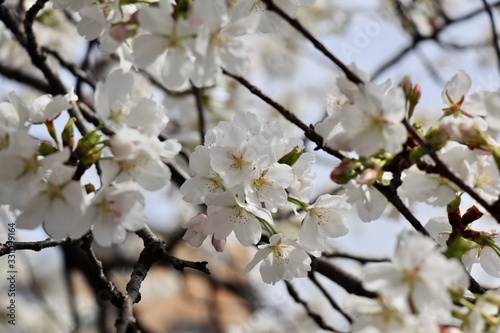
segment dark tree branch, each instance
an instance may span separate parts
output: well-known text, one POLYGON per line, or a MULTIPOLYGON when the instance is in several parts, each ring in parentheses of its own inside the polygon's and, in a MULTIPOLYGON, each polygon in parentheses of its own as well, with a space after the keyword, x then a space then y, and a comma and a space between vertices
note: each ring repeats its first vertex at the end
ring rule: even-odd
POLYGON ((191 88, 195 101, 198 118, 199 129, 200 139, 200 144, 202 144, 203 146, 205 136, 206 128, 206 124, 204 112, 203 101, 203 88, 196 87, 195 85, 191 83, 192 88, 191 88))
POLYGON ((40 48, 44 52, 52 56, 65 68, 72 74, 80 81, 82 81, 86 83, 94 89, 96 84, 96 80, 91 77, 83 70, 73 63, 65 60, 59 53, 58 51, 49 48, 44 46, 40 48))
MULTIPOLYGON (((316 144, 318 149, 322 149, 329 154, 334 156, 341 160, 345 160, 345 156, 339 152, 323 145, 323 138, 315 131, 313 126, 308 126, 299 119, 291 112, 281 105, 266 95, 259 89, 253 85, 244 78, 230 73, 223 69, 222 70, 224 74, 231 77, 247 88, 249 91, 274 108, 279 112, 289 121, 304 131, 305 136, 316 144)), ((395 187, 385 186, 379 183, 375 183, 374 186, 379 192, 385 196, 387 200, 393 204, 410 223, 416 230, 427 236, 429 236, 427 231, 418 220, 404 204, 399 197, 395 187)))
MULTIPOLYGON (((438 45, 442 45, 439 37, 441 33, 454 25, 468 20, 473 18, 483 13, 484 13, 485 9, 481 8, 481 9, 474 10, 460 17, 455 18, 451 18, 447 17, 444 25, 436 29, 431 35, 427 36, 415 35, 413 36, 411 44, 407 46, 401 50, 395 55, 390 59, 383 64, 376 70, 372 76, 372 79, 375 79, 379 76, 386 70, 394 65, 403 59, 408 53, 408 52, 414 48, 420 43, 426 40, 434 40, 438 45)), ((491 9, 491 7, 500 7, 500 1, 496 1, 489 5, 491 9)))
POLYGON ((271 98, 264 94, 260 89, 253 85, 247 80, 243 77, 232 74, 228 72, 224 69, 222 69, 222 73, 234 79, 241 84, 247 88, 250 92, 258 97, 269 105, 275 109, 286 119, 290 122, 298 127, 304 132, 305 136, 317 145, 317 149, 321 149, 333 156, 334 156, 341 160, 345 157, 340 153, 323 145, 323 138, 319 134, 315 132, 313 126, 308 126, 304 123, 294 114, 288 110, 283 106, 275 101, 271 98))
POLYGON ((101 290, 106 290, 110 295, 110 300, 112 304, 118 308, 122 308, 125 300, 125 295, 119 291, 112 281, 108 279, 104 273, 102 263, 96 256, 91 246, 93 239, 91 232, 90 232, 82 238, 82 242, 80 247, 89 259, 92 266, 93 272, 97 286, 101 290))
POLYGON ((28 242, 7 242, 3 244, 0 244, 0 257, 7 254, 12 253, 18 250, 30 250, 38 252, 46 248, 56 247, 61 245, 68 244, 79 244, 81 241, 81 239, 68 238, 60 240, 50 239, 52 238, 48 238, 42 241, 28 242))
POLYGON ((391 260, 388 258, 370 258, 362 256, 355 255, 344 253, 338 252, 334 252, 332 253, 323 253, 322 256, 326 258, 335 258, 348 259, 356 261, 362 264, 377 262, 387 262, 391 260))
POLYGON ((273 0, 264 0, 267 6, 268 10, 274 12, 286 21, 295 29, 299 32, 308 40, 314 45, 314 47, 324 54, 325 56, 338 66, 350 81, 356 84, 361 84, 365 83, 342 62, 335 56, 319 41, 297 20, 291 17, 275 4, 273 0))
POLYGON ((500 48, 498 40, 498 34, 496 29, 496 25, 493 13, 491 6, 486 0, 482 0, 484 7, 485 10, 489 18, 491 26, 492 33, 493 45, 495 50, 498 66, 499 71, 500 69, 500 48))
POLYGON ((133 314, 132 308, 133 304, 139 302, 141 298, 140 288, 153 264, 159 261, 163 261, 167 262, 177 270, 182 271, 186 268, 192 268, 206 274, 211 274, 206 266, 208 262, 195 262, 179 259, 166 250, 166 243, 160 240, 147 226, 135 233, 144 240, 144 248, 140 255, 138 260, 134 267, 129 281, 126 287, 127 295, 126 293, 120 315, 116 323, 118 333, 133 332, 137 331, 137 322, 133 314))
POLYGON ((430 148, 420 135, 416 131, 408 122, 405 118, 403 122, 407 130, 411 135, 425 151, 429 155, 436 165, 434 171, 456 184, 463 191, 468 194, 482 206, 495 218, 498 223, 500 223, 500 214, 493 206, 489 204, 481 197, 468 185, 460 178, 453 173, 440 159, 432 148, 430 148))
POLYGON ((321 283, 317 280, 313 271, 309 272, 308 277, 313 283, 322 293, 329 302, 333 308, 339 312, 349 323, 353 322, 352 318, 346 313, 343 310, 332 297, 326 290, 321 283))
POLYGON ((17 81, 40 91, 44 93, 49 93, 51 88, 46 82, 34 76, 27 74, 23 70, 19 69, 11 68, 0 63, 0 74, 5 77, 9 79, 17 81))
POLYGON ((313 265, 313 269, 317 272, 323 275, 331 280, 344 289, 348 292, 356 295, 371 298, 376 298, 376 294, 363 288, 361 281, 357 278, 341 269, 327 260, 322 258, 317 258, 319 259, 314 259, 313 265))
POLYGON ((396 190, 390 186, 385 186, 379 183, 374 183, 373 185, 380 193, 384 195, 389 202, 405 217, 416 230, 425 235, 430 237, 428 232, 421 223, 406 206, 402 201, 398 194, 396 190))
POLYGON ((307 314, 321 329, 333 332, 338 332, 340 331, 336 330, 324 322, 324 319, 319 315, 313 312, 305 301, 301 299, 291 282, 287 281, 285 281, 286 286, 287 290, 290 295, 295 301, 296 302, 302 305, 306 311, 307 314))

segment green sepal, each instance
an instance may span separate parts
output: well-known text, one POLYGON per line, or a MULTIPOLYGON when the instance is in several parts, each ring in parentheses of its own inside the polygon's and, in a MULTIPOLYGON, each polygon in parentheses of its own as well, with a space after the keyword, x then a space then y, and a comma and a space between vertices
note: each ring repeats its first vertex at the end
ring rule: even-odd
POLYGON ((76 119, 77 118, 71 117, 66 124, 61 135, 62 140, 63 144, 63 147, 68 147, 73 150, 74 142, 74 126, 76 119))
POLYGON ((303 149, 299 149, 299 147, 295 146, 292 150, 283 156, 278 160, 278 163, 283 164, 290 165, 288 166, 293 166, 296 162, 302 155, 303 153, 303 149))
POLYGON ((91 151, 89 151, 86 155, 82 157, 81 161, 81 165, 87 169, 89 167, 100 159, 102 152, 102 148, 98 147, 94 147, 91 151))
POLYGON ((46 156, 56 152, 59 150, 51 144, 49 141, 42 141, 40 144, 38 151, 38 155, 42 156, 46 156))
POLYGON ((96 132, 97 131, 91 131, 93 132, 89 132, 83 137, 79 140, 76 150, 79 156, 86 156, 90 151, 96 147, 96 146, 100 141, 102 135, 96 132))
POLYGON ((460 260, 464 254, 473 248, 474 246, 473 242, 462 237, 456 237, 444 252, 443 254, 448 258, 455 258, 460 260))

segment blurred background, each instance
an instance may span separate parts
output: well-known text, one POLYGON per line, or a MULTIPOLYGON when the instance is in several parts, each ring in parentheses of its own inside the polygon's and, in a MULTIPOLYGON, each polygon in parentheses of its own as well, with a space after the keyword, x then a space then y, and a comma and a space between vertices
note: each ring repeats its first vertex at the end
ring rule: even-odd
MULTIPOLYGON (((367 0, 316 0, 313 5, 298 7, 297 18, 344 63, 355 65, 379 83, 391 78, 394 86, 406 75, 422 86, 422 98, 414 116, 421 122, 430 126, 442 113, 441 92, 446 82, 461 68, 472 77, 472 90, 498 90, 500 85, 498 62, 492 43, 492 28, 481 0, 403 0, 399 1, 367 0)), ((256 250, 243 247, 230 238, 224 252, 217 254, 208 240, 198 250, 182 240, 183 230, 180 226, 201 209, 183 202, 178 191, 179 182, 174 179, 169 186, 158 192, 145 192, 147 221, 152 230, 164 240, 175 255, 184 259, 209 262, 210 276, 188 269, 183 272, 176 271, 167 264, 155 264, 141 287, 142 299, 134 308, 143 332, 321 332, 302 305, 294 301, 283 281, 273 286, 263 284, 257 269, 245 276, 242 272, 256 250)), ((95 289, 95 276, 86 258, 70 245, 36 252, 16 251, 18 319, 16 327, 0 320, 0 332, 112 332, 117 311, 110 303, 106 291, 95 289)), ((276 33, 242 36, 251 60, 247 79, 293 112, 305 123, 313 124, 325 118, 326 95, 332 93, 339 70, 306 40, 285 23, 276 33)), ((386 258, 391 256, 398 232, 411 226, 389 206, 381 220, 362 223, 355 212, 351 214, 349 235, 331 241, 327 252, 332 254, 331 262, 356 276, 362 266, 359 260, 340 258, 338 254, 386 258)), ((87 42, 78 36, 71 14, 53 10, 48 4, 34 25, 39 44, 58 50, 67 59, 72 59, 97 80, 103 80, 109 70, 117 66, 117 58, 101 53, 96 42, 87 42)), ((157 87, 147 75, 135 74, 137 92, 152 95, 161 103, 170 120, 165 134, 182 142, 187 155, 200 142, 195 101, 192 95, 165 91, 157 87)), ((216 86, 202 91, 207 114, 207 128, 232 118, 236 112, 253 111, 265 122, 280 119, 280 115, 230 78, 221 75, 216 86)), ((28 102, 42 93, 13 80, 18 72, 39 75, 29 64, 29 57, 0 24, 0 93, 4 101, 11 90, 28 102)), ((95 247, 96 254, 102 262, 106 275, 123 291, 143 246, 141 239, 132 233, 123 244, 110 248, 95 247)), ((313 312, 321 316, 327 324, 345 331, 349 323, 334 309, 321 289, 310 279, 293 280, 292 285, 313 312)), ((312 200, 320 194, 338 192, 338 187, 328 176, 339 160, 320 152, 315 152, 317 181, 312 200)), ((417 218, 425 224, 430 217, 446 215, 445 209, 412 202, 411 208, 417 218)), ((77 86, 92 104, 92 90, 74 78, 51 57, 50 62, 69 86, 77 86)), ((337 303, 341 304, 347 292, 327 278, 317 275, 317 281, 337 303)), ((44 240, 47 236, 40 227, 35 231, 17 230, 17 241, 44 240)), ((0 242, 6 242, 6 224, 13 220, 13 212, 1 207, 0 242)), ((301 216, 287 215, 278 219, 282 228, 296 228, 301 216)), ((499 281, 487 276, 480 270, 474 270, 473 275, 486 286, 498 286, 499 281)), ((41 139, 51 140, 44 128, 33 127, 31 134, 41 139)), ((83 183, 90 182, 100 187, 95 171, 86 173, 83 183)), ((4 301, 8 282, 4 276, 0 279, 0 301, 4 301)), ((478 223, 487 231, 496 226, 484 216, 478 223)), ((188 173, 186 158, 177 158, 176 168, 188 173)), ((303 137, 302 133, 290 124, 288 130, 290 136, 303 137)), ((10 5, 30 7, 33 1, 6 2, 10 5)), ((497 21, 500 1, 490 1, 497 21)), ((0 258, 1 272, 7 272, 6 256, 0 258)), ((63 114, 58 119, 58 126, 64 126, 68 118, 63 114)), ((315 146, 306 144, 307 149, 312 152, 315 146)), ((7 306, 1 303, 0 314, 7 306)))

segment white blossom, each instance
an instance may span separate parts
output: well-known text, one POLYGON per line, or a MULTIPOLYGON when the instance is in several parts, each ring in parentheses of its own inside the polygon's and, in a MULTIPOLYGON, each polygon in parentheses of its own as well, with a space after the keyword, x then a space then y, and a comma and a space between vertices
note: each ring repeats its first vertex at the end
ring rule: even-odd
POLYGON ((311 260, 306 251, 299 246, 296 242, 285 237, 281 234, 276 234, 270 237, 269 245, 261 245, 258 250, 253 259, 246 267, 244 271, 247 273, 253 269, 261 260, 260 271, 263 281, 266 283, 274 284, 281 280, 291 280, 295 278, 299 278, 306 277, 311 268, 311 260))
POLYGON ((299 235, 299 243, 305 248, 312 251, 320 251, 324 249, 327 237, 339 237, 347 234, 348 230, 347 224, 348 222, 348 215, 351 207, 346 201, 345 197, 334 195, 324 194, 318 198, 316 202, 308 207, 306 215, 303 220, 299 235))
POLYGON ((135 183, 130 182, 126 183, 118 183, 106 186, 98 191, 87 210, 83 218, 82 223, 93 223, 93 235, 96 242, 102 246, 110 246, 114 244, 122 243, 125 239, 127 231, 137 231, 144 227, 144 198, 140 191, 139 186, 135 183))

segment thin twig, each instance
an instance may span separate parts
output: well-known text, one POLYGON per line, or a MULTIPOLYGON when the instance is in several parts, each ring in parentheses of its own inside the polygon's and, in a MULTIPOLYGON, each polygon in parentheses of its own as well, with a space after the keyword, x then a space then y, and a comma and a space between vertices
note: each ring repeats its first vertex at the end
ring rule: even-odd
POLYGON ((50 86, 43 80, 34 76, 27 74, 23 70, 19 69, 11 68, 0 63, 0 74, 5 77, 12 80, 22 83, 38 90, 44 93, 50 93, 50 86))
POLYGON ((265 0, 268 10, 273 11, 286 21, 294 28, 299 32, 314 45, 314 47, 324 54, 324 55, 338 66, 350 81, 356 84, 363 84, 364 82, 353 72, 341 61, 335 56, 319 41, 297 20, 291 17, 275 4, 273 0, 265 0))
POLYGON ((85 71, 80 68, 75 64, 64 59, 59 53, 59 52, 48 47, 43 46, 41 49, 44 52, 54 57, 60 64, 74 75, 78 80, 86 83, 93 88, 95 88, 96 82, 93 78, 88 75, 85 71))
POLYGON ((203 89, 195 86, 195 85, 191 83, 192 89, 191 89, 195 100, 196 108, 198 116, 199 131, 201 144, 203 145, 205 136, 206 128, 206 124, 204 112, 203 101, 203 89))
POLYGON ((484 7, 485 10, 488 15, 490 22, 491 26, 493 43, 496 54, 497 61, 499 69, 500 71, 500 48, 498 40, 498 34, 496 29, 496 25, 493 13, 491 6, 486 0, 482 0, 484 7))
POLYGON ((413 51, 416 53, 417 57, 421 62, 425 70, 429 73, 430 77, 434 80, 435 84, 439 86, 444 86, 446 80, 443 79, 435 68, 431 61, 427 58, 427 55, 419 50, 418 46, 416 46, 413 51))
POLYGON ((369 298, 375 298, 377 297, 376 293, 366 290, 363 286, 361 281, 356 277, 340 268, 324 258, 313 258, 313 269, 317 272, 323 275, 331 280, 344 289, 348 292, 352 294, 369 298))
POLYGON ((375 262, 387 262, 391 260, 388 258, 372 258, 361 256, 344 253, 338 252, 334 252, 332 253, 323 253, 322 256, 326 258, 337 258, 348 259, 356 261, 362 264, 370 263, 375 262))
POLYGON ((323 318, 319 315, 313 312, 310 308, 308 304, 303 300, 302 300, 293 286, 290 281, 285 281, 286 287, 288 292, 293 299, 298 303, 302 305, 306 311, 307 315, 321 328, 328 331, 335 332, 340 332, 337 330, 325 323, 323 318))
POLYGON ((68 244, 78 244, 82 239, 68 238, 60 240, 56 240, 51 238, 46 238, 48 239, 42 241, 26 242, 7 242, 3 244, 0 244, 0 256, 1 256, 20 250, 29 250, 38 252, 46 248, 56 247, 61 245, 68 244))
POLYGON ((313 271, 312 271, 308 274, 308 278, 311 280, 327 299, 333 308, 339 312, 349 323, 352 323, 352 318, 346 313, 343 310, 332 297, 326 290, 321 283, 317 280, 315 275, 313 271))
MULTIPOLYGON (((376 70, 372 76, 372 79, 375 79, 379 76, 386 70, 400 61, 408 54, 408 52, 414 48, 420 43, 426 40, 433 40, 439 45, 441 45, 441 41, 439 39, 440 34, 452 26, 459 23, 466 21, 475 17, 481 14, 486 10, 482 9, 478 9, 470 12, 460 17, 452 19, 448 18, 448 19, 444 25, 436 29, 432 34, 428 36, 424 36, 418 35, 413 37, 411 44, 402 49, 398 53, 388 60, 376 70)), ((490 4, 490 8, 493 7, 500 7, 500 1, 495 1, 494 3, 490 4)))

